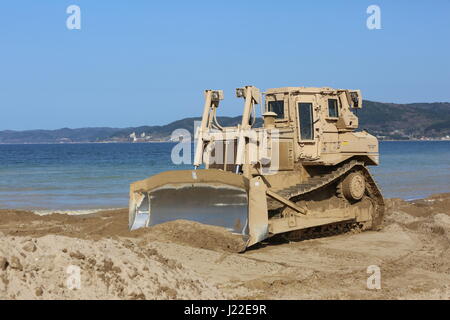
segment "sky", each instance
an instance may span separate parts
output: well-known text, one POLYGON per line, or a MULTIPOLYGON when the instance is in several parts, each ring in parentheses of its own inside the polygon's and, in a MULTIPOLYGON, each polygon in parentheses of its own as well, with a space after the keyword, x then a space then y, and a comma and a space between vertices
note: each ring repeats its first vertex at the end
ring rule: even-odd
POLYGON ((205 1, 45 0, 13 0, 0 2, 0 130, 55 129, 65 127, 123 127, 164 124, 186 117, 200 116, 203 108, 203 89, 223 89, 225 96, 218 111, 219 115, 236 116, 242 113, 243 100, 235 98, 234 88, 252 84, 262 90, 286 86, 325 86, 362 90, 364 99, 396 103, 450 101, 450 0, 418 1, 376 1, 354 0, 278 1, 250 0, 205 1), (80 29, 67 29, 66 21, 72 15, 65 12, 70 5, 78 5, 81 13, 80 29), (381 29, 369 29, 367 8, 371 5, 379 5, 381 29))

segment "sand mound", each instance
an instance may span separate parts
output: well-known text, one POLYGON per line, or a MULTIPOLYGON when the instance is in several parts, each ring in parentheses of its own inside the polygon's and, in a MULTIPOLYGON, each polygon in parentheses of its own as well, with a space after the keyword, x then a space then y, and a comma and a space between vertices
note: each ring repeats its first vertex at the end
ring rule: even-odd
POLYGON ((393 232, 394 233, 399 232, 403 232, 404 230, 404 226, 403 228, 401 224, 394 222, 392 222, 383 227, 382 231, 385 232, 389 233, 393 232))
POLYGON ((397 211, 393 211, 388 215, 386 215, 386 221, 389 222, 393 222, 403 224, 409 224, 418 221, 419 219, 405 212, 395 210, 397 211))
POLYGON ((393 211, 406 204, 408 203, 403 200, 404 199, 395 198, 391 198, 389 199, 385 199, 385 202, 386 214, 388 214, 392 211, 393 211))
POLYGON ((427 207, 423 207, 426 202, 422 201, 419 204, 417 203, 406 204, 402 207, 387 212, 386 216, 384 229, 391 231, 391 230, 394 225, 403 226, 410 230, 417 232, 421 235, 428 239, 436 236, 440 237, 442 236, 449 240, 450 240, 450 216, 448 212, 444 213, 436 212, 437 209, 433 209, 434 212, 429 209, 435 207, 431 200, 427 202, 431 202, 427 207))
POLYGON ((325 299, 347 298, 352 299, 438 298, 449 299, 450 267, 450 194, 433 196, 423 200, 407 201, 396 199, 386 200, 387 208, 384 229, 380 232, 365 232, 294 242, 268 243, 241 254, 230 253, 240 250, 242 241, 222 228, 209 226, 189 221, 177 221, 129 232, 127 209, 113 210, 82 216, 55 214, 40 216, 30 212, 15 210, 0 210, 0 299, 215 299, 219 298, 302 299, 310 298, 325 299), (375 264, 382 268, 382 290, 367 290, 367 267, 375 264), (78 285, 74 279, 77 269, 80 275, 79 289, 71 290, 78 285))
POLYGON ((0 299, 169 299, 216 299, 225 297, 214 286, 209 284, 193 272, 173 260, 164 258, 157 250, 148 245, 145 249, 141 249, 128 240, 121 243, 113 240, 92 241, 88 240, 79 240, 75 241, 71 238, 60 236, 49 235, 38 239, 6 237, 2 238, 0 249, 0 299))
POLYGON ((420 217, 426 217, 432 215, 436 213, 442 213, 450 215, 450 198, 448 194, 436 194, 424 199, 420 199, 412 201, 407 203, 401 207, 404 211, 413 216, 420 217))
POLYGON ((140 243, 142 245, 155 240, 162 241, 173 242, 198 248, 214 250, 215 251, 232 252, 234 253, 243 251, 245 248, 245 243, 243 240, 242 236, 233 234, 221 227, 206 225, 192 221, 182 220, 177 220, 153 226, 146 229, 146 233, 142 236, 144 240, 140 243))
POLYGON ((450 240, 450 216, 446 215, 447 214, 438 213, 433 216, 428 223, 425 223, 424 226, 430 233, 441 235, 447 238, 447 240, 450 240))

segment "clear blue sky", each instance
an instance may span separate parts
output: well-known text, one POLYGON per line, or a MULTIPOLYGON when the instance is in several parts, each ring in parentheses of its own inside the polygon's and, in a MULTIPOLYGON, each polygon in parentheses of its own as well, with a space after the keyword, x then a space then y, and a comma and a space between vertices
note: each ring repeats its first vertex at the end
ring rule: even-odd
POLYGON ((450 101, 450 1, 367 1, 361 0, 345 1, 170 1, 15 0, 0 2, 0 130, 100 126, 120 127, 161 124, 185 117, 200 115, 203 103, 202 91, 207 88, 226 90, 220 112, 221 116, 241 114, 242 102, 234 97, 234 88, 250 83, 262 89, 285 86, 326 86, 361 89, 365 99, 387 102, 421 102, 450 101), (81 7, 81 30, 67 30, 66 25, 66 9, 71 3, 81 7), (370 30, 366 28, 367 6, 377 4, 381 9, 382 30, 370 30))

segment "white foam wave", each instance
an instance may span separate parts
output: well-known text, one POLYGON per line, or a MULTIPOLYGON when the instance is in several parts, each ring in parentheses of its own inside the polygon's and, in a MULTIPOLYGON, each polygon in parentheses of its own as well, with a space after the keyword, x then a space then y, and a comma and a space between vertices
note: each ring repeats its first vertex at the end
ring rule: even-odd
POLYGON ((56 209, 50 210, 33 210, 33 213, 42 216, 53 214, 55 213, 69 215, 83 215, 96 213, 102 211, 107 211, 121 209, 119 208, 106 208, 108 209, 102 208, 104 209, 89 209, 69 210, 54 210, 56 209))

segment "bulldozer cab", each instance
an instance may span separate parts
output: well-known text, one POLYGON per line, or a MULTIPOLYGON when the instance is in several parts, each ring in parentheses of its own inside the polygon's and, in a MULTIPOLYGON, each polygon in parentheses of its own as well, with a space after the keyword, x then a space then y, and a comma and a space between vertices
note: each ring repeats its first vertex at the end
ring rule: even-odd
MULTIPOLYGON (((322 162, 322 153, 340 153, 339 134, 355 131, 358 127, 358 119, 353 112, 355 109, 362 108, 362 99, 359 90, 343 90, 328 88, 288 87, 284 88, 270 89, 265 92, 265 110, 276 114, 273 126, 280 131, 280 136, 286 143, 289 139, 293 147, 294 158, 301 160, 304 164, 322 162)), ((342 158, 338 157, 331 162, 339 162, 342 158)), ((280 152, 281 157, 286 152, 280 152)))

